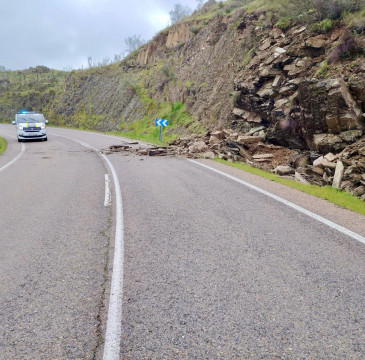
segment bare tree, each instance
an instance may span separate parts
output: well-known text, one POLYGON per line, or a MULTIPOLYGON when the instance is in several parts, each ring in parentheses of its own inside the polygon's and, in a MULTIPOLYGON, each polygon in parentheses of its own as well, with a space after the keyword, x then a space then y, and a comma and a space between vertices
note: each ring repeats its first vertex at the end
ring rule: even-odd
POLYGON ((184 18, 188 16, 192 13, 192 10, 188 6, 187 6, 179 3, 175 4, 173 9, 169 12, 170 18, 172 24, 176 23, 184 18))
POLYGON ((87 58, 89 68, 93 67, 93 63, 91 55, 90 57, 89 55, 88 60, 87 58))
POLYGON ((120 62, 123 58, 123 56, 121 52, 120 54, 116 54, 115 53, 113 62, 115 63, 120 62))
POLYGON ((131 53, 139 48, 145 44, 145 40, 141 39, 140 35, 134 35, 125 39, 125 43, 127 46, 127 50, 126 48, 127 53, 131 53))

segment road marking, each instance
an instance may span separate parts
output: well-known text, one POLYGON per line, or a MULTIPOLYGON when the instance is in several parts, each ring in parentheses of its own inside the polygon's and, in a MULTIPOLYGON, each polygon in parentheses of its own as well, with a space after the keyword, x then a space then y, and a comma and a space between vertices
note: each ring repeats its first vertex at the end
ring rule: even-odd
POLYGON ((188 161, 208 169, 228 178, 244 185, 249 188, 267 196, 296 210, 324 224, 352 238, 364 244, 365 244, 365 237, 362 236, 323 217, 303 208, 280 197, 262 189, 244 181, 235 177, 213 168, 207 165, 201 163, 197 161, 188 159, 188 161))
POLYGON ((108 174, 105 174, 105 193, 104 206, 107 207, 111 205, 111 201, 110 184, 110 178, 108 174))
POLYGON ((123 214, 122 199, 119 181, 115 169, 107 157, 103 154, 100 155, 102 156, 108 164, 112 173, 115 187, 116 203, 116 224, 115 243, 112 278, 108 313, 107 326, 105 338, 103 360, 115 360, 119 359, 121 334, 122 309, 123 287, 124 257, 124 229, 123 214))
POLYGON ((105 337, 103 360, 118 360, 120 352, 121 329, 122 313, 123 285, 124 269, 124 231, 123 210, 122 199, 119 180, 114 167, 108 158, 97 149, 86 143, 61 135, 53 135, 53 136, 65 138, 78 143, 81 145, 94 151, 107 163, 112 174, 114 183, 116 204, 116 223, 113 268, 111 283, 109 306, 108 310, 107 327, 105 337))
MULTIPOLYGON (((14 158, 9 162, 0 168, 0 172, 4 170, 10 166, 14 163, 22 156, 25 151, 25 147, 24 143, 21 143, 21 148, 22 146, 20 153, 14 158)), ((15 139, 17 138, 15 137, 10 135, 6 135, 11 137, 15 139)))

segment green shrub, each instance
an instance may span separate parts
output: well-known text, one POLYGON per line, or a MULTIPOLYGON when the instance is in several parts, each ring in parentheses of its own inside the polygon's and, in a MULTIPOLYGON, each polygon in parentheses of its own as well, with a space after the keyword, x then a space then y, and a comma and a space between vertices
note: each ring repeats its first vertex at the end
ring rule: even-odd
POLYGON ((197 33, 198 35, 198 33, 202 27, 202 25, 191 25, 189 28, 189 29, 192 33, 196 35, 197 33))
POLYGON ((333 26, 333 21, 330 19, 325 19, 320 22, 312 25, 310 30, 313 32, 320 33, 327 33, 333 26))
POLYGON ((0 137, 0 154, 6 149, 7 143, 5 139, 0 137))
POLYGON ((285 30, 289 28, 291 24, 291 19, 288 17, 284 17, 280 18, 276 24, 276 26, 283 30, 285 30))
POLYGON ((327 73, 328 68, 328 64, 326 59, 325 61, 322 62, 319 70, 317 71, 316 75, 321 77, 325 77, 327 73))
POLYGON ((167 65, 163 65, 161 68, 161 70, 162 74, 167 78, 165 79, 172 80, 174 77, 174 73, 172 69, 168 66, 167 65))

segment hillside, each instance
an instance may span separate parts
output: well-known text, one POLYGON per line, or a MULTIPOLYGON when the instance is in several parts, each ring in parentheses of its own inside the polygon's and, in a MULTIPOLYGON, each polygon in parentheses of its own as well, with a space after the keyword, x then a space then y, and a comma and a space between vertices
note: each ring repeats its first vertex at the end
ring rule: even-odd
MULTIPOLYGON (((356 146, 356 165, 351 154, 343 161, 346 169, 355 165, 356 181, 351 180, 346 190, 353 191, 360 187, 356 194, 362 197, 365 193, 365 166, 362 142, 365 128, 365 12, 363 1, 293 1, 238 0, 221 3, 209 0, 201 10, 158 34, 147 44, 121 62, 113 65, 53 75, 53 83, 30 86, 26 82, 13 84, 2 81, 0 92, 0 119, 8 121, 18 109, 29 107, 44 112, 53 124, 127 133, 131 136, 150 140, 157 137, 157 129, 152 125, 155 117, 167 118, 170 122, 164 139, 172 140, 182 136, 203 135, 197 141, 203 141, 208 149, 216 155, 223 152, 223 158, 250 162, 263 168, 273 168, 277 165, 313 165, 313 161, 321 155, 346 153, 348 146, 356 146), (213 138, 211 134, 226 128, 224 136, 221 132, 213 138), (269 153, 275 156, 254 158, 269 153)), ((317 184, 332 184, 338 155, 329 166, 319 165, 317 184)), ((298 172, 304 177, 308 170, 298 172)), ((191 141, 183 146, 189 149, 191 141)))

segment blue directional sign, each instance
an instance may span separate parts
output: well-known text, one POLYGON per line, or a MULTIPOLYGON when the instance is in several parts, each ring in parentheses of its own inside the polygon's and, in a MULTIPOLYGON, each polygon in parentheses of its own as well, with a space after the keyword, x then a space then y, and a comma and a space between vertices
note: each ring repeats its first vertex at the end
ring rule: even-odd
POLYGON ((168 120, 162 119, 155 119, 155 125, 158 126, 168 126, 168 120))

